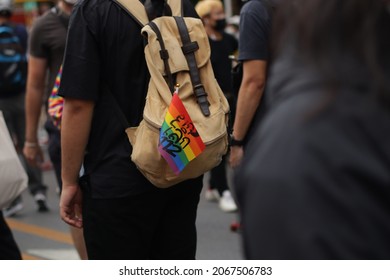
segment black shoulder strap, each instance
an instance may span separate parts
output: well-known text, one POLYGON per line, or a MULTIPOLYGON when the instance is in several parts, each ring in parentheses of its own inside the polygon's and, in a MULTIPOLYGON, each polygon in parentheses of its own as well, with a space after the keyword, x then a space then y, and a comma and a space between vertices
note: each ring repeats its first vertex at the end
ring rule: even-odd
POLYGON ((196 60, 195 55, 195 51, 199 49, 198 42, 191 42, 187 27, 183 18, 181 17, 174 17, 175 21, 176 21, 182 42, 183 46, 182 45, 182 50, 186 58, 189 68, 191 81, 193 88, 194 93, 197 99, 197 101, 204 116, 210 116, 209 103, 207 99, 207 94, 203 85, 200 79, 200 74, 198 69, 196 60))

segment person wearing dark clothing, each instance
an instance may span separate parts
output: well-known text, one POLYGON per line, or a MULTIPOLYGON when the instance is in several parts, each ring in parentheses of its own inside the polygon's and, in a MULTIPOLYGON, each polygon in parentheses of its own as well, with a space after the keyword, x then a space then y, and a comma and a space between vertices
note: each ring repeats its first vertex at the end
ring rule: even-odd
POLYGON ((230 155, 229 162, 232 167, 237 167, 241 162, 244 152, 244 146, 250 139, 253 131, 252 127, 254 127, 264 113, 265 109, 263 96, 266 82, 269 57, 270 37, 274 3, 270 0, 252 0, 244 5, 240 13, 240 20, 239 55, 238 60, 242 62, 243 74, 242 80, 238 95, 236 113, 233 128, 230 155))
MULTIPOLYGON (((132 148, 117 115, 107 103, 114 97, 126 116, 130 126, 137 126, 142 118, 149 76, 144 55, 144 39, 141 34, 141 26, 116 3, 109 0, 87 0, 77 3, 71 18, 59 94, 65 98, 61 128, 63 189, 60 204, 60 213, 63 220, 71 225, 84 228, 84 233, 89 259, 194 259, 196 252, 196 231, 195 222, 199 196, 202 186, 202 177, 182 182, 168 189, 159 189, 154 186, 143 176, 130 159, 132 148), (82 164, 85 168, 85 175, 79 180, 79 171, 82 164), (110 89, 105 90, 105 85, 110 89)), ((185 16, 197 17, 196 12, 188 0, 182 2, 185 16)), ((152 4, 158 15, 162 15, 164 1, 153 1, 148 4, 152 4)))
POLYGON ((387 35, 390 25, 389 1, 369 2, 362 0, 298 0, 295 7, 286 3, 277 23, 278 41, 278 54, 271 71, 267 90, 270 94, 270 108, 263 123, 257 128, 253 138, 248 146, 245 158, 236 178, 238 199, 241 211, 245 257, 249 259, 390 259, 390 253, 390 145, 390 83, 388 78, 390 74, 390 41, 387 35), (305 12, 296 7, 307 7, 305 12), (321 19, 316 16, 321 11, 321 19))
MULTIPOLYGON (((229 121, 232 125, 235 113, 236 101, 236 97, 233 95, 231 77, 232 62, 229 57, 237 51, 238 45, 237 40, 231 35, 225 32, 226 22, 225 13, 221 0, 202 0, 194 7, 202 20, 209 38, 211 53, 211 61, 216 80, 224 93, 229 102, 231 112, 229 121)), ((224 156, 221 163, 210 171, 210 185, 205 194, 206 199, 210 201, 219 201, 219 206, 223 211, 228 212, 236 211, 237 207, 229 189, 226 168, 226 156, 224 156)))
POLYGON ((11 231, 6 222, 3 216, 3 214, 1 210, 0 211, 0 260, 20 260, 22 259, 20 251, 15 241, 11 231))
MULTIPOLYGON (((25 121, 25 83, 27 71, 22 71, 21 75, 24 82, 20 90, 8 92, 2 89, 0 91, 0 109, 3 113, 7 126, 11 134, 16 141, 16 148, 21 157, 24 166, 29 177, 28 186, 29 190, 36 202, 38 207, 38 211, 45 212, 48 210, 45 199, 47 187, 42 183, 42 173, 40 168, 31 166, 28 164, 22 152, 23 148, 29 145, 28 141, 25 141, 25 134, 24 134, 26 122, 25 121)), ((10 21, 12 13, 11 1, 2 1, 0 4, 0 27, 10 27, 19 40, 20 46, 25 54, 27 50, 27 39, 28 35, 25 26, 19 24, 15 24, 10 21)), ((3 212, 5 216, 13 216, 23 209, 23 205, 21 197, 19 195, 3 212)))
MULTIPOLYGON (((27 83, 26 100, 26 138, 31 145, 25 147, 23 151, 30 164, 34 165, 43 160, 43 154, 41 148, 37 143, 39 123, 42 107, 42 100, 47 101, 52 90, 64 56, 68 24, 75 0, 60 0, 56 6, 52 8, 34 22, 31 32, 29 44, 29 70, 27 83)), ((49 156, 54 168, 59 190, 60 192, 62 187, 61 176, 61 153, 60 130, 54 125, 52 120, 48 118, 45 123, 45 128, 48 133, 49 138, 48 149, 49 156)), ((81 259, 87 259, 86 251, 81 230, 71 227, 71 233, 73 241, 81 259)))

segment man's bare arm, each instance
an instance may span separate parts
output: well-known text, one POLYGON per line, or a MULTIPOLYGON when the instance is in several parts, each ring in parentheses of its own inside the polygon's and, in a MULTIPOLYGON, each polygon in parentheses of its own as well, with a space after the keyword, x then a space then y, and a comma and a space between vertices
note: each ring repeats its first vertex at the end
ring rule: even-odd
POLYGON ((62 160, 62 179, 64 185, 77 183, 79 173, 82 163, 90 131, 92 118, 93 114, 94 102, 70 98, 65 98, 62 118, 61 129, 62 160))
POLYGON ((233 134, 236 140, 243 140, 247 133, 256 111, 259 105, 261 98, 263 94, 265 85, 266 75, 267 62, 262 60, 252 60, 248 61, 243 61, 243 77, 238 97, 237 104, 236 114, 233 129, 233 134))
MULTIPOLYGON (((260 60, 252 60, 243 62, 243 78, 239 92, 236 111, 235 121, 233 127, 233 136, 236 141, 244 140, 254 117, 264 91, 266 75, 267 62, 260 60)), ((242 146, 231 146, 229 161, 231 167, 237 167, 241 162, 244 155, 244 151, 242 146)))
POLYGON ((42 104, 45 88, 47 64, 47 59, 30 56, 28 64, 28 72, 25 101, 26 121, 25 139, 31 145, 25 145, 23 152, 26 158, 30 164, 34 164, 38 161, 42 161, 42 153, 38 144, 37 133, 39 120, 41 112, 42 104))
POLYGON ((61 133, 62 157, 62 179, 63 185, 60 202, 60 215, 63 220, 70 225, 80 228, 83 226, 82 219, 82 194, 78 184, 79 172, 83 161, 84 155, 88 140, 91 127, 94 105, 93 101, 78 100, 80 99, 65 98, 62 120, 61 133))

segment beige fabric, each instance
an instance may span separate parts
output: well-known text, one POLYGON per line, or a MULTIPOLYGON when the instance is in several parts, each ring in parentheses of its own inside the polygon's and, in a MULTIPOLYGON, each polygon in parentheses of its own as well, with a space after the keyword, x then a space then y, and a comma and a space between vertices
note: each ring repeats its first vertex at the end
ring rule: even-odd
MULTIPOLYGON (((202 113, 194 95, 192 87, 186 59, 181 49, 181 40, 174 17, 161 17, 153 20, 160 30, 166 47, 169 53, 169 65, 172 73, 176 73, 176 83, 180 84, 179 96, 187 110, 197 130, 205 144, 206 148, 198 157, 189 163, 179 175, 175 175, 158 151, 159 137, 159 130, 164 120, 167 110, 172 98, 172 93, 169 88, 164 77, 165 73, 163 61, 160 57, 160 45, 154 32, 148 25, 144 26, 141 32, 147 39, 148 43, 145 48, 145 56, 151 77, 150 81, 142 120, 139 126, 134 128, 128 128, 126 132, 133 147, 131 159, 148 180, 158 187, 168 187, 190 178, 196 178, 219 164, 227 151, 228 143, 227 129, 229 106, 225 97, 215 79, 210 60, 210 48, 208 38, 201 20, 193 18, 184 18, 192 41, 197 41, 199 49, 195 54, 202 82, 208 95, 208 101, 210 105, 210 116, 205 117, 202 113)), ((126 5, 130 7, 130 11, 134 16, 132 5, 126 5)), ((120 0, 131 2, 139 0, 120 0)), ((180 3, 180 1, 174 0, 168 2, 173 2, 180 3)), ((176 11, 182 10, 176 7, 176 11)))
MULTIPOLYGON (((121 5, 121 6, 132 14, 138 21, 142 26, 144 26, 149 22, 147 14, 143 5, 139 0, 116 0, 117 3, 121 5)), ((167 0, 167 2, 170 7, 172 11, 172 15, 175 16, 181 16, 182 12, 181 0, 167 0)))
POLYGON ((9 206, 9 204, 27 188, 28 177, 20 161, 9 133, 2 113, 0 110, 0 179, 0 209, 9 206))

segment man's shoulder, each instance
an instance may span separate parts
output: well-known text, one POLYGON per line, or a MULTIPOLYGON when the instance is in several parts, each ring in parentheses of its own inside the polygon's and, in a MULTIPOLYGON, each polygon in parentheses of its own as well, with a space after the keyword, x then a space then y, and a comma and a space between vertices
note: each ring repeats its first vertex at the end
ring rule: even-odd
POLYGON ((53 23, 56 19, 56 16, 51 9, 44 14, 35 20, 32 27, 32 30, 38 29, 42 29, 48 26, 53 23))
POLYGON ((266 4, 265 5, 264 0, 250 0, 244 5, 241 11, 241 15, 246 14, 255 14, 261 17, 261 16, 268 15, 268 8, 266 4))

